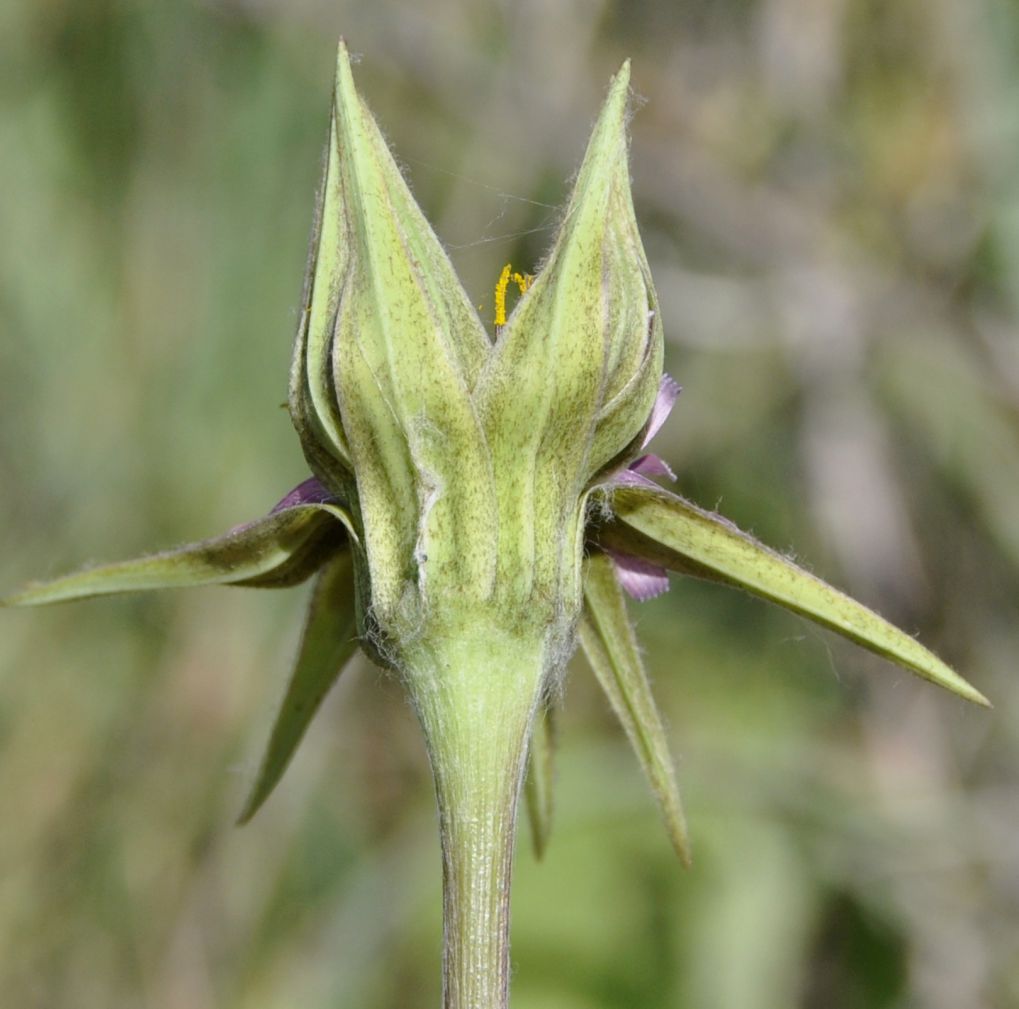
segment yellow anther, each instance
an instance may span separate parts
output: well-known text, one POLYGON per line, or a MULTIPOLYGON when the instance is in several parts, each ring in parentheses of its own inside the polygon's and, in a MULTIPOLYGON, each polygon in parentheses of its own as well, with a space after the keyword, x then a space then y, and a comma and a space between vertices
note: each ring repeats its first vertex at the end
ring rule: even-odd
POLYGON ((511 276, 512 269, 511 264, 507 263, 503 268, 496 285, 494 298, 495 314, 494 322, 496 327, 500 327, 504 325, 506 321, 506 292, 511 276))
POLYGON ((511 281, 517 285, 521 295, 525 293, 533 280, 532 276, 513 271, 511 264, 507 263, 503 268, 496 285, 494 298, 495 312, 494 322, 497 329, 505 325, 507 319, 506 310, 506 295, 508 286, 511 281))

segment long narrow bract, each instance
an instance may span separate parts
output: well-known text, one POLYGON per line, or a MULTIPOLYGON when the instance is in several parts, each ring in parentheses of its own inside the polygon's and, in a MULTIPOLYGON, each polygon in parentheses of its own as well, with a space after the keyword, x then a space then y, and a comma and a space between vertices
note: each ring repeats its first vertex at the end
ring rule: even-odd
POLYGON ((612 561, 605 554, 594 554, 585 561, 585 607, 579 630, 580 643, 595 674, 628 737, 657 800, 672 844, 683 863, 689 866, 691 858, 687 829, 665 730, 642 662, 612 561))
POLYGON ((327 564, 318 576, 306 616, 300 645, 286 693, 274 723, 270 738, 250 792, 237 821, 242 824, 249 821, 269 796, 283 775, 314 716, 346 664, 358 649, 352 561, 350 551, 343 551, 327 564))
POLYGON ((989 700, 922 644, 869 609, 738 529, 733 523, 660 488, 649 486, 618 487, 611 494, 612 520, 597 528, 596 540, 611 549, 642 558, 675 571, 735 586, 801 614, 969 701, 989 707, 989 700))

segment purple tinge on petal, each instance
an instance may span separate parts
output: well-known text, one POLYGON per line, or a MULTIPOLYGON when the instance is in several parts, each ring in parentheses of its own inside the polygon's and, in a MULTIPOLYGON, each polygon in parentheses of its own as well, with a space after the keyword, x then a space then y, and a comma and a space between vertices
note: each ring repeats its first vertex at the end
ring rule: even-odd
MULTIPOLYGON (((300 484, 292 490, 274 506, 268 514, 274 515, 287 509, 307 504, 316 504, 335 500, 335 496, 326 489, 317 478, 311 477, 300 484)), ((263 520, 261 518, 236 525, 229 529, 228 535, 237 535, 244 533, 263 520)))
POLYGON ((647 561, 629 554, 607 551, 614 565, 617 577, 621 587, 630 597, 642 602, 660 596, 670 588, 666 569, 647 561))
MULTIPOLYGON (((657 486, 649 477, 665 477, 673 481, 677 478, 670 467, 659 456, 649 453, 639 457, 627 466, 608 475, 604 482, 608 486, 657 486)), ((669 415, 681 390, 680 386, 668 375, 663 375, 658 392, 641 446, 645 447, 661 427, 669 415)))
POLYGON ((632 469, 627 468, 613 473, 605 482, 605 486, 630 486, 659 488, 659 485, 640 473, 632 469))
POLYGON ((649 425, 641 446, 642 448, 646 446, 660 429, 669 415, 681 390, 680 386, 667 374, 663 374, 656 400, 652 409, 649 425))
POLYGON ((314 476, 304 481, 292 490, 271 509, 270 514, 275 514, 286 509, 307 504, 316 504, 332 500, 335 496, 314 476))
POLYGON ((664 460, 653 454, 645 454, 637 459, 628 466, 628 471, 650 477, 655 476, 664 477, 672 481, 676 480, 675 474, 664 460))

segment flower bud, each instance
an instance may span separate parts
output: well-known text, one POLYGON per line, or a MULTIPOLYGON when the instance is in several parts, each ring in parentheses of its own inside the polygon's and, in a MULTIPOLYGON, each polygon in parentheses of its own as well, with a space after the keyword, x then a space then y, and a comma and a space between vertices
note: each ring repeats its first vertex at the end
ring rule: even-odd
POLYGON ((651 413, 661 374, 662 337, 653 288, 635 222, 629 189, 625 126, 629 66, 618 73, 593 134, 552 254, 492 344, 440 244, 412 197, 370 113, 355 91, 346 50, 341 42, 328 152, 313 239, 292 379, 291 410, 309 461, 320 480, 350 502, 364 552, 359 572, 363 609, 391 643, 434 620, 437 611, 481 605, 509 622, 540 603, 545 623, 567 633, 578 611, 583 515, 591 480, 637 440, 651 413))

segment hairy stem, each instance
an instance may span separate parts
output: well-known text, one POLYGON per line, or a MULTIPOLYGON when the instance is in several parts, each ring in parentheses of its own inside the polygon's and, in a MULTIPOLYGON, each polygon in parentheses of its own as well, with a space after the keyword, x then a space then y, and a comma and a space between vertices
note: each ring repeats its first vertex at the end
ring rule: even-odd
POLYGON ((510 886, 517 809, 530 728, 547 667, 545 646, 488 629, 486 633, 450 636, 440 648, 428 648, 411 671, 411 690, 427 738, 439 809, 443 867, 444 910, 443 1009, 504 1009, 508 1006, 510 886))

